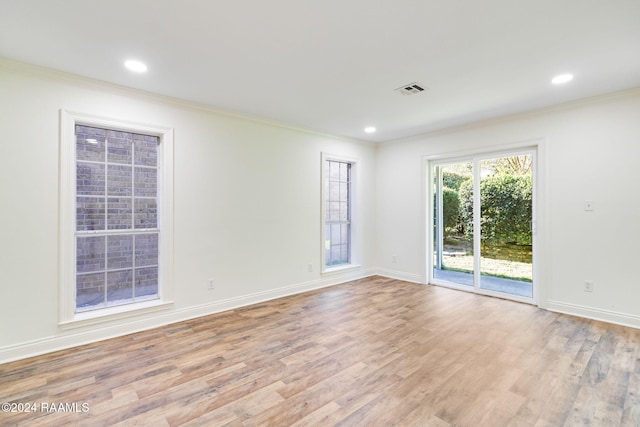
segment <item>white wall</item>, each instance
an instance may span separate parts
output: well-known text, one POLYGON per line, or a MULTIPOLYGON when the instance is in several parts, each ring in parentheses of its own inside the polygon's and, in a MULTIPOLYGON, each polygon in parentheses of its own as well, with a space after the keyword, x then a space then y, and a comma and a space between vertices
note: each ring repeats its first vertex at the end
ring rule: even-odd
POLYGON ((0 59, 0 263, 0 362, 130 332, 376 273, 421 282, 425 277, 424 201, 423 168, 425 156, 487 149, 526 140, 544 139, 541 212, 541 305, 548 308, 640 327, 640 285, 636 257, 640 231, 640 198, 635 196, 640 155, 640 88, 564 106, 385 144, 378 147, 229 115, 192 105, 0 59), (164 126, 175 129, 174 308, 134 319, 63 331, 58 326, 58 239, 59 111, 63 109, 164 126), (358 158, 358 201, 360 208, 361 268, 348 274, 320 276, 320 152, 358 158), (583 293, 583 280, 595 281, 595 293, 583 293), (595 210, 589 214, 582 209, 584 199, 594 200, 595 210), (215 278, 216 291, 206 290, 207 278, 215 278), (307 272, 307 264, 313 264, 314 272, 307 272))
POLYGON ((208 109, 14 62, 0 59, 0 201, 0 362, 134 331, 371 274, 375 265, 375 186, 376 148, 363 142, 344 140, 216 112, 208 109), (174 128, 174 280, 174 307, 168 311, 104 325, 63 331, 58 326, 58 285, 59 113, 61 109, 174 128), (361 269, 340 275, 320 276, 320 158, 323 151, 359 159, 357 202, 362 213, 359 224, 361 269), (209 277, 215 280, 216 290, 205 289, 209 277), (307 264, 313 264, 313 272, 308 272, 307 264))
POLYGON ((640 239, 640 198, 637 191, 640 169, 640 90, 636 89, 535 112, 384 144, 379 148, 377 178, 378 268, 385 274, 415 281, 425 281, 426 268, 425 229, 423 171, 424 157, 467 151, 486 151, 505 145, 536 139, 542 140, 540 204, 539 216, 541 306, 554 310, 640 327, 640 277, 638 265, 638 251, 640 239), (585 279, 595 281, 594 293, 585 293, 582 286, 585 279), (584 200, 594 200, 594 212, 584 212, 584 200))

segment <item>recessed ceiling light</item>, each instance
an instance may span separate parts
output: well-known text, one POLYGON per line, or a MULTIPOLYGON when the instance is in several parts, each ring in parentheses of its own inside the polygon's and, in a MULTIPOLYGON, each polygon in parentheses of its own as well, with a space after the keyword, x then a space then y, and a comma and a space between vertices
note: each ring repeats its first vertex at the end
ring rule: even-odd
POLYGON ((554 77, 551 81, 552 83, 557 85, 566 83, 572 80, 574 75, 570 74, 562 74, 554 77))
POLYGON ((376 128, 371 126, 367 127, 363 130, 367 133, 374 133, 376 132, 376 128))
POLYGON ((147 67, 146 64, 136 60, 127 60, 124 64, 126 68, 130 70, 135 72, 142 73, 147 71, 147 67))

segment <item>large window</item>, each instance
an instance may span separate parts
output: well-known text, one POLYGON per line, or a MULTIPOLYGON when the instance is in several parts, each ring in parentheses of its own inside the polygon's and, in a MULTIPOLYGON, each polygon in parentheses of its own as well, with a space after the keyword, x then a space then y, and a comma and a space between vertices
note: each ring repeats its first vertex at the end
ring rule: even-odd
POLYGON ((171 247, 172 235, 170 214, 172 199, 172 133, 170 129, 129 124, 63 112, 61 179, 61 322, 65 323, 162 305, 167 302, 171 269, 171 247))
POLYGON ((158 260, 158 242, 161 237, 158 220, 158 137, 80 125, 76 126, 76 312, 158 298, 159 265, 158 260))
POLYGON ((323 193, 324 215, 324 263, 325 269, 348 265, 352 264, 352 180, 354 163, 343 159, 328 157, 323 157, 323 178, 324 186, 323 193))

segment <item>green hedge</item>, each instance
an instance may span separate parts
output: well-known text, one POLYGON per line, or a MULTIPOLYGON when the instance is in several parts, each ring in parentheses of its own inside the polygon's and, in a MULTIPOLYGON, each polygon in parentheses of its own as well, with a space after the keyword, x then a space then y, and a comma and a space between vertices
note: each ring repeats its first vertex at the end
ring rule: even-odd
POLYGON ((443 187, 443 221, 445 236, 459 231, 460 218, 459 215, 459 205, 460 205, 458 192, 454 189, 447 187, 443 187))
MULTIPOLYGON (((512 243, 526 245, 532 245, 531 223, 532 209, 532 182, 530 176, 523 175, 499 174, 482 179, 480 186, 481 196, 481 217, 482 241, 490 243, 512 243)), ((473 219, 473 188, 471 180, 461 182, 459 192, 459 215, 465 235, 471 238, 473 219)))
MULTIPOLYGON (((468 178, 458 174, 450 172, 444 172, 443 177, 443 215, 444 235, 449 236, 453 234, 458 234, 463 231, 461 219, 459 214, 460 202, 458 190, 462 181, 468 178)), ((436 205, 434 202, 434 209, 436 205)))
POLYGON ((470 177, 465 176, 452 172, 445 171, 443 174, 443 186, 448 187, 454 190, 458 191, 462 182, 466 180, 470 179, 470 177))

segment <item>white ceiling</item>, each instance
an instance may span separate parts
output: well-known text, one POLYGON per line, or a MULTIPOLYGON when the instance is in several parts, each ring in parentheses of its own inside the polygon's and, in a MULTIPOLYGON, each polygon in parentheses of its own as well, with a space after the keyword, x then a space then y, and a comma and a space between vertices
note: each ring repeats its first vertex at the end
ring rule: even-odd
POLYGON ((374 141, 383 141, 628 88, 640 86, 640 0, 194 0, 0 0, 0 56, 224 109, 336 135, 374 141), (121 66, 129 57, 146 61, 150 71, 136 76, 121 66), (420 82, 429 89, 413 96, 402 96, 393 90, 410 82, 420 82), (576 78, 564 87, 549 84, 554 74, 572 72, 576 78), (364 126, 377 126, 378 132, 370 136, 363 132, 364 126))

